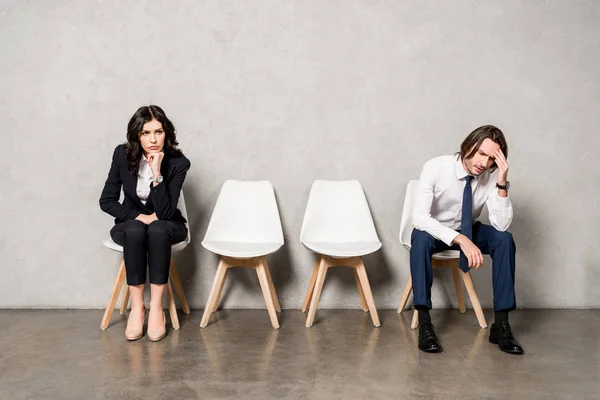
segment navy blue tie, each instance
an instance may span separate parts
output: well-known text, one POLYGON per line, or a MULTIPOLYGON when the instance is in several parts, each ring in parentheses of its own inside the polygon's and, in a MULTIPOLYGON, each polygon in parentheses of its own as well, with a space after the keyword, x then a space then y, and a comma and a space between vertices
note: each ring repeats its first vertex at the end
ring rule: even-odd
MULTIPOLYGON (((465 177, 466 184, 463 193, 462 209, 461 222, 461 233, 467 237, 471 240, 473 239, 472 234, 472 228, 473 224, 472 219, 472 206, 473 200, 471 183, 474 177, 469 175, 465 177)), ((460 252, 459 267, 465 272, 469 272, 468 260, 465 255, 461 250, 460 252)))

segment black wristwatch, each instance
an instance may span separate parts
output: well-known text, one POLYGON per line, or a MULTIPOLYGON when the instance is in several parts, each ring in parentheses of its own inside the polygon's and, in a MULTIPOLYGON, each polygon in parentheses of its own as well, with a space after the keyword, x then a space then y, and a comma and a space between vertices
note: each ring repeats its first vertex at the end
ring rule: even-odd
POLYGON ((508 180, 505 185, 499 185, 497 182, 496 186, 498 189, 507 190, 510 188, 510 183, 508 180))

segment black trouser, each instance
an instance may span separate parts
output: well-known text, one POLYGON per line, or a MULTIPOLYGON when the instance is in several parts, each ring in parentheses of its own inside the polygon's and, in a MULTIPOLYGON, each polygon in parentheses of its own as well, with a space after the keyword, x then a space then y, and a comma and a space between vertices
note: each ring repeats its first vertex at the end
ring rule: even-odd
POLYGON ((148 266, 150 284, 166 284, 168 280, 171 255, 171 245, 183 241, 187 235, 187 229, 183 223, 169 220, 157 220, 148 225, 138 220, 130 220, 116 225, 111 229, 110 234, 114 242, 123 246, 125 266, 128 285, 138 285, 146 283, 146 270, 148 266))

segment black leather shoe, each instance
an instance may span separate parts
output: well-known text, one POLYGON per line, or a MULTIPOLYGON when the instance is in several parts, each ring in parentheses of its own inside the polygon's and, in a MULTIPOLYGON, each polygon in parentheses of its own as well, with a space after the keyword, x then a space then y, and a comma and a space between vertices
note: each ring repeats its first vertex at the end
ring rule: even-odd
POLYGON ((520 344, 515 340, 512 334, 510 325, 508 321, 504 321, 499 323, 493 323, 490 330, 489 343, 497 344, 502 351, 507 353, 520 355, 524 354, 524 350, 520 344))
POLYGON ((442 351, 442 347, 435 333, 433 324, 429 322, 425 322, 419 326, 419 341, 418 346, 420 350, 425 352, 432 353, 438 353, 442 351))

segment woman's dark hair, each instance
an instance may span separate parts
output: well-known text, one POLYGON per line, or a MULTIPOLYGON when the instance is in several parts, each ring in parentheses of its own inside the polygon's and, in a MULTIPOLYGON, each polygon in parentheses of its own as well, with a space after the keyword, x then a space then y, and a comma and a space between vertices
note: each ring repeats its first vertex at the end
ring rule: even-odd
MULTIPOLYGON (((505 157, 508 158, 508 149, 506 140, 502 131, 498 128, 492 125, 485 125, 477 128, 467 136, 460 146, 460 151, 456 153, 459 157, 460 160, 472 158, 477 152, 485 139, 489 139, 498 144, 505 157)), ((490 168, 491 172, 497 168, 495 161, 490 168)))
POLYGON ((144 124, 153 120, 160 122, 165 133, 165 141, 163 151, 165 156, 176 157, 181 156, 182 152, 177 148, 178 144, 176 137, 176 131, 174 125, 168 118, 163 110, 157 105, 141 106, 131 118, 128 124, 127 131, 127 141, 125 144, 125 151, 129 170, 137 176, 140 160, 143 154, 143 149, 141 145, 139 137, 143 129, 144 124))

